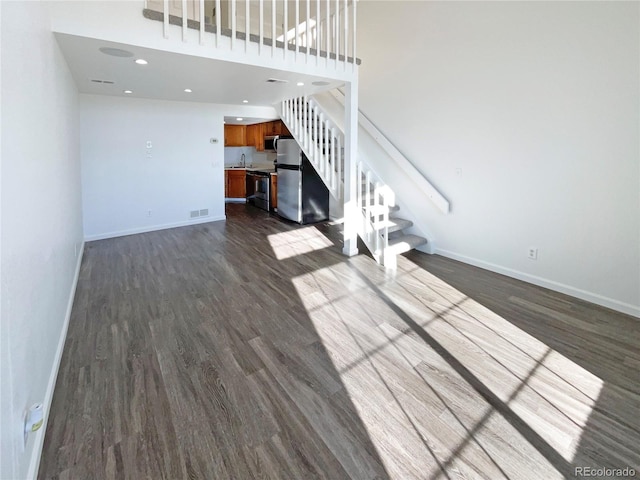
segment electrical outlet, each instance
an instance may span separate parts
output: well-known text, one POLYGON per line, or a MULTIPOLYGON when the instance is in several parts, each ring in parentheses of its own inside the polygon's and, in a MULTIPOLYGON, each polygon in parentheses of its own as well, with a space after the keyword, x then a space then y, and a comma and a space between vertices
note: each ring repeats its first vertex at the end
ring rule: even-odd
POLYGON ((537 260, 538 254, 538 248, 536 247, 529 247, 528 252, 528 258, 533 260, 537 260))

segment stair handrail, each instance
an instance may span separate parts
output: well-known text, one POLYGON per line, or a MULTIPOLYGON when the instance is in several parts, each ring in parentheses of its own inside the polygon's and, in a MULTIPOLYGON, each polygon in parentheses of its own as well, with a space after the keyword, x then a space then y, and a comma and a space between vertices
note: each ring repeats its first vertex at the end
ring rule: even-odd
MULTIPOLYGON (((359 123, 365 130, 405 172, 418 186, 421 190, 425 192, 432 202, 445 214, 450 213, 450 203, 425 177, 386 137, 359 109, 359 123)), ((338 88, 328 92, 337 100, 344 105, 344 92, 338 88)))

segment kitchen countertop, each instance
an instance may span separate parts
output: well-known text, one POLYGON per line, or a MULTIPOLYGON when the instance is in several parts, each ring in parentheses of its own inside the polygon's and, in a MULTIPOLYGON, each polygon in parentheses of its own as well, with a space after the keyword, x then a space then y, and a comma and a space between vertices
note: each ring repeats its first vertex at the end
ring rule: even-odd
POLYGON ((238 165, 225 165, 224 168, 226 170, 242 170, 253 171, 270 170, 274 169, 274 163, 272 162, 265 163, 264 161, 259 163, 251 163, 243 167, 238 165))
POLYGON ((253 166, 243 167, 225 167, 224 170, 227 171, 235 171, 258 172, 266 172, 272 175, 278 175, 272 164, 267 166, 257 167, 253 166))

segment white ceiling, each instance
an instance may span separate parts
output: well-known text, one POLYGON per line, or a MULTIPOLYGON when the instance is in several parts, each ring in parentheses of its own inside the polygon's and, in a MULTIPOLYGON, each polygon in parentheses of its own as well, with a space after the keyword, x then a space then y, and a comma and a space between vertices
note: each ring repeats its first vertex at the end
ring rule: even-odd
MULTIPOLYGON (((56 33, 56 38, 65 57, 80 93, 168 100, 255 106, 272 106, 284 99, 315 93, 340 86, 342 82, 326 78, 252 66, 248 65, 179 54, 66 34, 56 33), (115 57, 99 52, 102 47, 123 49, 133 53, 133 57, 115 57), (265 82, 270 78, 289 80, 286 84, 265 82), (138 65, 133 61, 138 58, 147 59, 148 65, 138 65), (328 86, 312 86, 313 81, 328 81, 328 86), (92 82, 92 80, 106 80, 115 82, 110 84, 92 82), (133 94, 125 94, 123 90, 132 90, 133 94), (185 88, 191 89, 193 93, 184 93, 185 88), (305 86, 297 86, 297 82, 303 82, 305 86)), ((236 122, 234 117, 229 117, 228 123, 254 123, 262 119, 245 119, 241 122, 236 122)))

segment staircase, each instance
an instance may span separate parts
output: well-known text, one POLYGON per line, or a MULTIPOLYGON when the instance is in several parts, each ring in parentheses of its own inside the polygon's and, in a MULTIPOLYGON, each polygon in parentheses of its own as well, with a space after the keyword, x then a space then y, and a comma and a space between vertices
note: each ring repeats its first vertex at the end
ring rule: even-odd
MULTIPOLYGON (((395 194, 362 150, 359 133, 362 128, 376 130, 371 135, 389 155, 391 161, 403 166, 405 174, 417 179, 418 187, 444 211, 448 211, 448 202, 409 163, 371 123, 357 109, 358 61, 356 47, 357 1, 343 0, 311 3, 303 0, 275 0, 258 2, 247 0, 145 0, 144 18, 162 22, 162 35, 165 40, 180 39, 180 46, 171 41, 165 44, 166 49, 213 59, 243 63, 254 66, 318 76, 343 82, 348 92, 348 107, 343 103, 341 112, 333 116, 313 97, 304 97, 282 101, 280 116, 335 199, 345 207, 345 239, 343 251, 348 255, 355 254, 356 232, 377 261, 386 267, 395 268, 397 255, 432 243, 425 238, 423 225, 414 225, 415 216, 408 215, 410 209, 400 216, 395 194), (345 196, 344 178, 350 178, 350 185, 345 196), (348 121, 348 128, 339 126, 341 120, 348 121)), ((386 164, 378 167, 385 173, 386 164)))
MULTIPOLYGON (((363 156, 359 154, 356 170, 356 198, 358 213, 358 235, 377 262, 392 270, 396 267, 398 255, 427 244, 427 239, 422 236, 404 232, 413 226, 413 222, 398 215, 400 209, 395 200, 395 194, 366 162, 363 156)), ((307 97, 285 100, 281 107, 281 118, 312 164, 333 196, 338 200, 343 199, 344 184, 343 159, 344 132, 321 107, 315 99, 307 97)))

